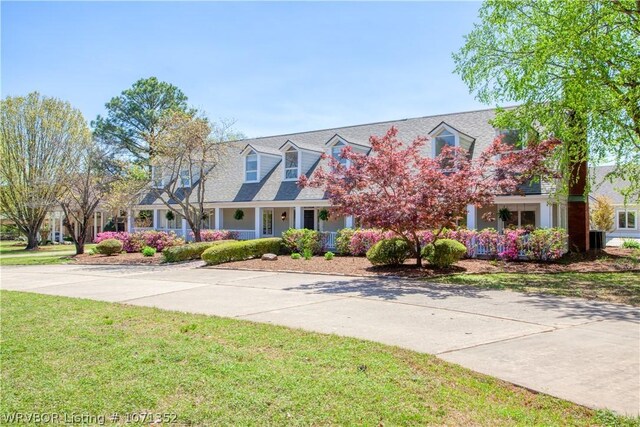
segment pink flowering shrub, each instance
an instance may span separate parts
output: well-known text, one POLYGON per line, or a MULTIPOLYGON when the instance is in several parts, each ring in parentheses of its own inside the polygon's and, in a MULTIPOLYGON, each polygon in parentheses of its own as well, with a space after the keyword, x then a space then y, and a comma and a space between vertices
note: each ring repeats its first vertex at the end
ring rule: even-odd
POLYGON ((538 229, 531 232, 528 239, 526 252, 528 257, 531 259, 541 260, 546 261, 559 259, 564 254, 565 248, 565 243, 567 240, 567 234, 566 230, 559 228, 551 228, 549 229, 538 229))
POLYGON ((160 252, 165 248, 184 244, 184 240, 180 238, 173 232, 168 233, 161 231, 147 230, 149 231, 141 231, 133 233, 123 232, 106 232, 98 233, 94 241, 96 244, 107 239, 116 239, 122 242, 123 246, 123 250, 129 253, 140 252, 144 246, 148 246, 153 248, 160 252))
POLYGON ((366 255, 366 252, 380 240, 387 239, 394 237, 398 237, 396 234, 390 231, 385 231, 378 229, 356 229, 351 237, 349 244, 349 251, 351 255, 358 256, 362 256, 366 255))
MULTIPOLYGON (((467 248, 466 257, 473 258, 479 255, 511 261, 525 257, 531 260, 554 260, 559 258, 564 254, 567 235, 565 229, 537 229, 532 231, 521 228, 505 230, 501 233, 491 227, 479 231, 460 228, 456 230, 443 230, 438 237, 455 240, 463 244, 467 248)), ((367 250, 380 240, 398 237, 394 232, 377 229, 344 229, 339 231, 336 241, 337 250, 343 254, 350 254, 356 256, 363 256, 367 250)), ((428 230, 424 230, 417 233, 419 239, 422 246, 433 243, 435 237, 435 232, 428 230)))
MULTIPOLYGON (((208 242, 222 240, 238 240, 239 236, 239 233, 235 231, 223 230, 213 230, 208 229, 204 230, 201 230, 200 235, 201 233, 201 238, 203 242, 208 242)), ((194 237, 194 233, 190 231, 190 235, 193 240, 194 237)))
POLYGON ((497 254, 500 259, 510 261, 519 259, 520 251, 523 250, 524 244, 522 236, 527 232, 523 229, 510 230, 505 230, 503 234, 498 236, 498 241, 501 249, 497 254))

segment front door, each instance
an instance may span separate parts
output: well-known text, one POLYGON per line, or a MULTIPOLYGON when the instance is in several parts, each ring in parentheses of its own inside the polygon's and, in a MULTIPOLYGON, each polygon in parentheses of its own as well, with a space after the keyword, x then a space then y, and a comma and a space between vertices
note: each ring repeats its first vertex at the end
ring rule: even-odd
POLYGON ((262 236, 273 236, 273 209, 263 209, 262 214, 262 236))
POLYGON ((315 211, 312 209, 305 209, 303 218, 304 222, 303 223, 303 227, 307 229, 315 230, 315 211))

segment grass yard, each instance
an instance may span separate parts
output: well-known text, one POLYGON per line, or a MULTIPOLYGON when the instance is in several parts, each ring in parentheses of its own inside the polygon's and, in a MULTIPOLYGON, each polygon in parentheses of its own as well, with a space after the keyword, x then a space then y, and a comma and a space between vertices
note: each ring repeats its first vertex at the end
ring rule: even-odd
POLYGON ((15 412, 46 412, 100 415, 145 413, 149 412, 174 414, 179 425, 309 425, 313 424, 372 425, 636 425, 638 420, 619 417, 609 412, 595 411, 552 397, 535 393, 445 362, 431 356, 371 342, 243 321, 60 297, 3 291, 0 295, 2 338, 0 348, 2 388, 0 415, 15 412))
MULTIPOLYGON (((53 245, 43 246, 36 250, 27 252, 24 248, 26 244, 22 242, 10 241, 0 241, 0 265, 34 265, 57 264, 65 263, 69 261, 69 257, 75 255, 75 245, 53 245)), ((95 247, 95 244, 86 244, 85 251, 95 247)))
POLYGON ((609 272, 595 273, 567 272, 565 273, 502 273, 480 274, 458 274, 429 279, 429 282, 466 285, 492 289, 509 289, 524 292, 536 292, 561 296, 567 296, 601 300, 632 305, 640 307, 640 272, 609 272))

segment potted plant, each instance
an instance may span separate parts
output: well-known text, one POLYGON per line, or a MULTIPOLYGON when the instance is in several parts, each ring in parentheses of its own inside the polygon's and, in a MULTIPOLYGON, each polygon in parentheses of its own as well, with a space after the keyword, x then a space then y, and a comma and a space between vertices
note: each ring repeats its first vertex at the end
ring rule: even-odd
POLYGON ((239 221, 243 219, 244 215, 244 213, 242 209, 236 209, 236 210, 234 213, 234 219, 238 220, 239 221))
POLYGON ((329 211, 326 209, 321 209, 318 214, 318 218, 323 221, 325 221, 329 220, 329 211))
POLYGON ((168 210, 165 216, 168 221, 173 221, 175 218, 175 216, 173 212, 168 210))
POLYGON ((498 217, 504 222, 508 221, 512 218, 512 214, 510 210, 508 208, 504 207, 504 208, 499 209, 498 213, 498 217))

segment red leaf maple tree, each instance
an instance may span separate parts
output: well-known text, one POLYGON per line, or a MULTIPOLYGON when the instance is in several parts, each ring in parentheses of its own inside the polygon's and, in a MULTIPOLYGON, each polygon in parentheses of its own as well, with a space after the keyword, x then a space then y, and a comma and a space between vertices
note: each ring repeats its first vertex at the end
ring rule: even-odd
POLYGON ((514 147, 503 143, 501 137, 497 137, 487 149, 474 159, 463 148, 445 146, 437 157, 425 156, 422 150, 429 138, 419 136, 406 146, 397 137, 398 129, 392 126, 383 137, 370 136, 371 151, 369 155, 355 152, 348 145, 341 151, 341 157, 348 160, 346 167, 338 159, 325 155, 329 160, 328 168, 318 168, 311 177, 301 176, 298 183, 301 187, 323 188, 332 206, 331 212, 339 216, 353 216, 359 219, 363 226, 390 230, 409 243, 417 260, 417 265, 421 266, 421 247, 420 230, 435 230, 436 239, 444 228, 455 226, 456 221, 466 215, 467 205, 474 205, 479 208, 493 203, 497 195, 517 193, 519 185, 535 177, 555 175, 547 166, 545 160, 550 152, 560 142, 556 139, 549 139, 536 143, 531 143, 522 150, 514 151, 514 147))

